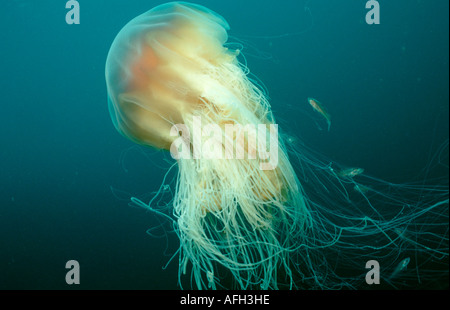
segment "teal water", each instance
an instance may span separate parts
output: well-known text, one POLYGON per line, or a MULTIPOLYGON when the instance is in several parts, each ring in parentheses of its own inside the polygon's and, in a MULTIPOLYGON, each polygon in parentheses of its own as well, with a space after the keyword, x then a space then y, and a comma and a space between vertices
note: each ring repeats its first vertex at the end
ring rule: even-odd
MULTIPOLYGON (((176 236, 151 237, 145 232, 159 223, 157 217, 138 208, 128 207, 129 197, 133 195, 148 197, 157 190, 170 163, 168 154, 135 146, 116 132, 109 117, 104 76, 104 66, 109 47, 119 30, 132 18, 163 2, 159 1, 80 1, 81 17, 79 25, 67 25, 65 21, 66 9, 63 1, 7 0, 0 12, 0 73, 1 105, 0 122, 0 289, 68 289, 65 279, 67 261, 73 259, 80 263, 82 289, 177 289, 177 259, 162 270, 178 246, 176 236)), ((342 164, 364 168, 368 174, 393 182, 405 183, 414 180, 448 138, 449 112, 449 1, 400 1, 381 3, 381 20, 379 25, 366 25, 364 1, 327 1, 323 0, 297 1, 215 1, 197 1, 220 14, 230 23, 230 41, 242 39, 248 67, 262 81, 269 92, 272 107, 280 125, 311 148, 342 164), (332 114, 331 131, 326 131, 323 119, 312 111, 307 101, 308 97, 318 98, 332 114)), ((440 160, 445 164, 430 171, 429 178, 448 179, 448 153, 440 160)), ((437 287, 448 286, 448 275, 437 287)))

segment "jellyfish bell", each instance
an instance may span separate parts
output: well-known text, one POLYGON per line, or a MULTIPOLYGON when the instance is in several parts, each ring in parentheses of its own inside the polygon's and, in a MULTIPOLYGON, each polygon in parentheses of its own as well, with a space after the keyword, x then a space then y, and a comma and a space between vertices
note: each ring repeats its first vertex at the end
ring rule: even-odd
POLYGON ((225 90, 217 87, 217 82, 210 80, 208 75, 225 63, 234 63, 235 53, 222 46, 227 39, 226 31, 229 27, 224 19, 206 8, 192 4, 182 3, 168 3, 159 6, 135 18, 122 29, 114 40, 108 55, 106 66, 106 77, 111 117, 118 131, 136 142, 168 150, 175 137, 169 135, 172 124, 183 123, 183 116, 193 111, 200 102, 200 98, 222 95, 231 96, 225 90))

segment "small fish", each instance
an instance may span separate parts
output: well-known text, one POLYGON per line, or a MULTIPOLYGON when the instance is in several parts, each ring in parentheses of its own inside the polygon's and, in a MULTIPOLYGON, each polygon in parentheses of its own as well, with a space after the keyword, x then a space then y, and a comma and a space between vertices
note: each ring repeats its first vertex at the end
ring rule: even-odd
POLYGON ((347 168, 349 169, 344 169, 340 171, 337 173, 340 177, 347 178, 352 178, 363 173, 364 171, 364 169, 362 168, 347 168))
POLYGON ((410 258, 408 257, 404 259, 398 264, 398 265, 395 269, 390 277, 390 279, 391 279, 395 278, 398 274, 400 272, 406 269, 410 261, 410 258))
POLYGON ((312 106, 314 110, 321 114, 326 120, 328 125, 328 131, 330 130, 331 122, 331 117, 328 113, 323 105, 317 100, 313 98, 308 98, 308 103, 312 106))

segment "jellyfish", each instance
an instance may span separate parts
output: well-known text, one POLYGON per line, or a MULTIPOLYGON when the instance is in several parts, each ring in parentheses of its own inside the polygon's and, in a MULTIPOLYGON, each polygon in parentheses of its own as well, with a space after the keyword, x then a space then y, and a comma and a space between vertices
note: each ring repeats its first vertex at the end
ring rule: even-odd
MULTIPOLYGON (((237 59, 238 51, 224 47, 229 27, 225 19, 212 11, 195 4, 175 2, 161 5, 134 19, 123 28, 113 42, 106 62, 106 77, 111 118, 118 131, 135 142, 164 150, 173 150, 173 155, 178 154, 177 141, 191 154, 177 158, 179 170, 177 187, 173 203, 174 213, 177 219, 182 256, 180 264, 183 273, 189 261, 192 265, 194 278, 198 288, 213 285, 215 272, 212 262, 218 262, 231 272, 241 288, 256 286, 263 288, 277 288, 276 275, 285 264, 290 232, 296 226, 308 226, 308 212, 301 194, 301 188, 282 144, 278 145, 277 132, 271 129, 275 123, 266 95, 247 76, 237 59), (208 125, 215 125, 214 141, 219 154, 204 159, 210 137, 201 130, 208 125), (263 157, 267 141, 270 146, 272 158, 263 157), (194 148, 198 143, 203 146, 196 157, 194 148), (276 166, 270 162, 276 155, 276 166), (202 133, 194 136, 198 128, 202 133)), ((286 268, 285 272, 288 276, 291 272, 286 268)))
MULTIPOLYGON (((378 200, 398 206, 389 216, 376 212, 372 196, 382 192, 376 189, 354 198, 345 187, 352 184, 352 179, 342 180, 311 152, 294 148, 276 122, 264 87, 252 79, 248 69, 239 59, 240 52, 227 45, 229 25, 222 16, 202 6, 184 2, 173 2, 160 5, 135 18, 123 27, 112 43, 106 62, 106 79, 109 110, 114 126, 122 135, 136 143, 169 152, 176 161, 178 169, 173 196, 170 202, 172 213, 162 215, 171 221, 180 241, 178 253, 180 277, 190 272, 192 286, 201 289, 205 288, 274 289, 303 287, 322 288, 353 287, 354 281, 343 281, 343 277, 335 274, 334 259, 339 261, 341 249, 358 247, 354 238, 364 237, 359 242, 381 240, 377 245, 367 245, 373 255, 379 253, 382 258, 396 247, 394 232, 396 226, 421 216, 415 207, 400 220, 396 215, 404 204, 395 199, 379 194, 378 200), (291 159, 302 161, 300 174, 296 173, 291 159), (312 189, 310 194, 306 194, 305 186, 312 189)), ((158 213, 163 214, 151 203, 132 197, 133 203, 158 213)), ((436 208, 446 205, 435 203, 428 208, 436 215, 436 208)), ((356 253, 354 257, 369 258, 356 253)))

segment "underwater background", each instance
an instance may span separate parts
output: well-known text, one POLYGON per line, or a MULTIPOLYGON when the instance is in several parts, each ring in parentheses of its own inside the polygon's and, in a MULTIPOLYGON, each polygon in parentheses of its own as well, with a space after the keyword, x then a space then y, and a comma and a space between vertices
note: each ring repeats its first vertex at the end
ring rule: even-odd
MULTIPOLYGON (((104 73, 106 57, 112 42, 119 31, 131 19, 164 2, 147 0, 79 1, 81 17, 79 25, 67 25, 65 1, 41 0, 5 0, 0 11, 0 106, 0 289, 177 289, 178 262, 176 258, 166 266, 179 245, 175 234, 150 237, 145 231, 159 223, 154 214, 128 205, 131 195, 148 200, 159 187, 168 168, 173 161, 168 153, 138 146, 121 136, 115 129, 109 117, 104 73), (69 259, 80 262, 81 284, 69 286, 65 283, 66 263, 69 259)), ((449 114, 449 0, 379 1, 381 17, 379 26, 365 23, 366 1, 290 0, 200 1, 194 2, 205 6, 223 16, 231 26, 229 42, 239 42, 250 70, 267 88, 276 120, 280 127, 310 148, 343 165, 363 167, 367 174, 390 182, 405 183, 423 178, 448 180, 448 152, 438 151, 448 142, 449 114), (307 97, 316 98, 327 108, 332 117, 331 130, 327 131, 325 122, 308 104, 307 97)), ((448 268, 445 277, 431 288, 448 288, 448 268)))

